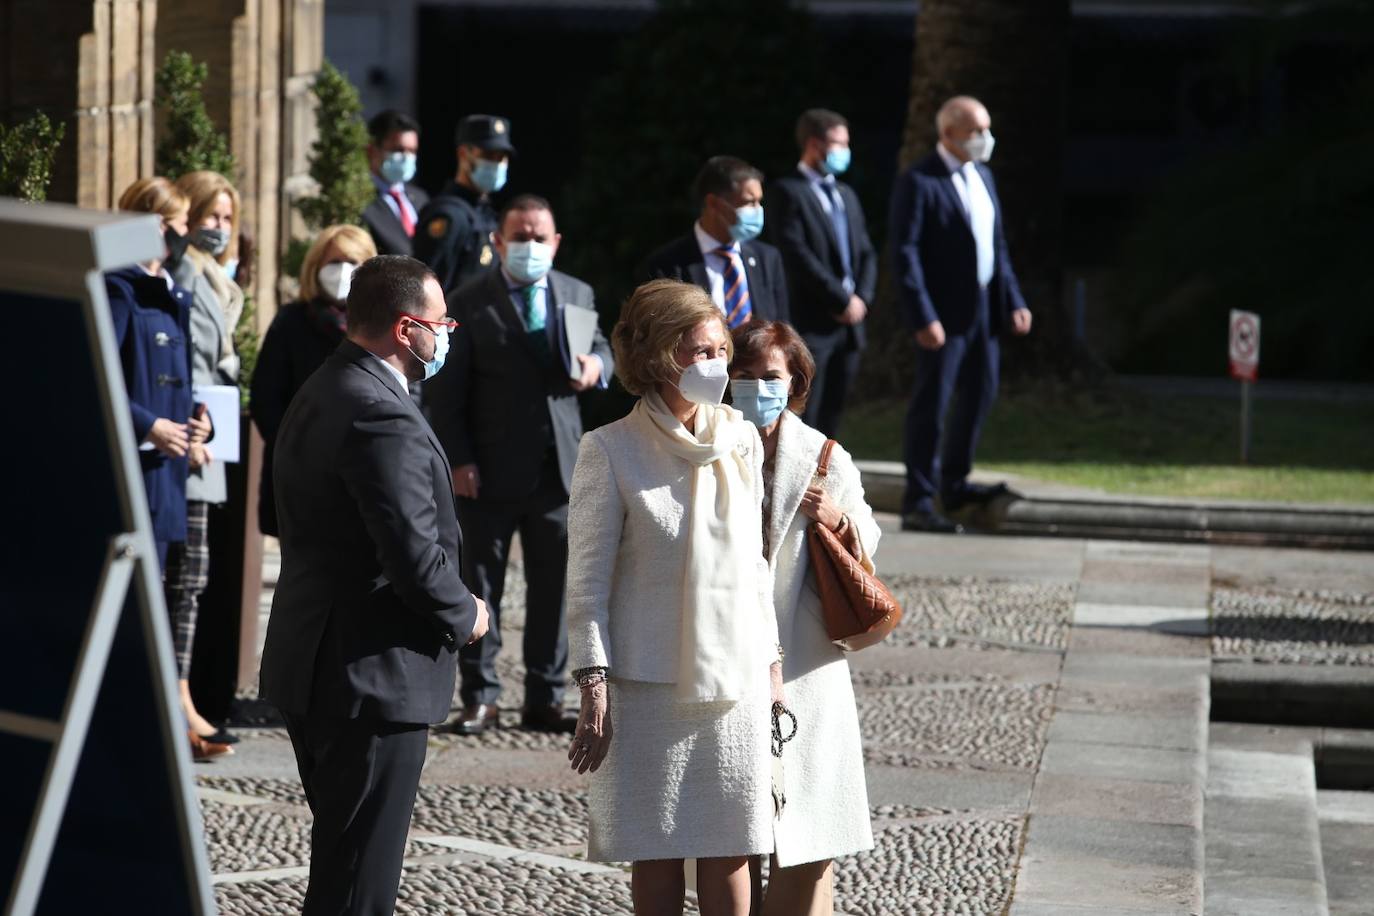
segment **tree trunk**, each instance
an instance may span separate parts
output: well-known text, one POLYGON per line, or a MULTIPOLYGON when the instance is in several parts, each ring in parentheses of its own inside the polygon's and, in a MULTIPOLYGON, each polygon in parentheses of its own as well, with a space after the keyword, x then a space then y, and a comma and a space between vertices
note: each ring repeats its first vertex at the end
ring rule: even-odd
MULTIPOLYGON (((935 116, 941 104, 952 95, 965 94, 977 97, 990 111, 998 147, 991 164, 995 172, 1013 264, 1035 322, 1031 337, 1004 345, 1004 364, 1011 374, 1070 374, 1079 360, 1061 298, 1062 173, 1064 158, 1065 102, 1070 20, 1070 0, 922 0, 917 18, 908 113, 899 165, 903 171, 933 149, 937 139, 935 116)), ((873 360, 889 386, 900 376, 908 385, 912 352, 909 333, 900 333, 891 309, 884 309, 894 321, 890 332, 873 335, 881 344, 873 360)))

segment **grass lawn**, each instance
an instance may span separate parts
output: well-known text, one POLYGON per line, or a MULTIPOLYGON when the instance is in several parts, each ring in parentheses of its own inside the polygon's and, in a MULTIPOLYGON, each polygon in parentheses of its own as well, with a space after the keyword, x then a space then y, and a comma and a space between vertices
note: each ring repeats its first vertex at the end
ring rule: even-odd
MULTIPOLYGON (((989 417, 976 458, 979 470, 1002 471, 1055 482, 1127 494, 1281 501, 1374 504, 1374 403, 1327 403, 1255 400, 1253 404, 1251 463, 1239 463, 1239 398, 1155 396, 1112 386, 1088 393, 1040 386, 1030 391, 1004 391, 989 417)), ((846 415, 843 443, 858 458, 900 460, 905 401, 883 401, 854 406, 846 415)))

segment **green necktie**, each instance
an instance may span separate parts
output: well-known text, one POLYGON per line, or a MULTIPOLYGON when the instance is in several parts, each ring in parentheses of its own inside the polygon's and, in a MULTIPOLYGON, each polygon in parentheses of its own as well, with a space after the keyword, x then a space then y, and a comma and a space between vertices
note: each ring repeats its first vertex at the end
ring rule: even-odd
POLYGON ((533 284, 524 288, 522 292, 525 302, 525 308, 524 319, 528 336, 541 363, 547 367, 552 361, 551 349, 546 331, 546 315, 536 312, 536 301, 538 293, 538 287, 533 284))

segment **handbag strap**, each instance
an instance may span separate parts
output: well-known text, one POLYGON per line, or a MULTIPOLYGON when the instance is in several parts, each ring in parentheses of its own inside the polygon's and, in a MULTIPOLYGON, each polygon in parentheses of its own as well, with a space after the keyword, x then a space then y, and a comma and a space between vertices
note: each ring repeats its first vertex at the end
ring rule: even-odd
POLYGON ((827 476, 832 450, 837 443, 835 439, 827 439, 823 446, 818 459, 816 472, 817 476, 823 478, 827 476))

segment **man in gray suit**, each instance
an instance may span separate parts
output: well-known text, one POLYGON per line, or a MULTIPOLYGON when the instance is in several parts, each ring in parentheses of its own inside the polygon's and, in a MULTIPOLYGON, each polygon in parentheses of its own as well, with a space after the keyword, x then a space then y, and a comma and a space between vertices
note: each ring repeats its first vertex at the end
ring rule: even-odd
POLYGON ((468 590, 460 574, 462 539, 455 512, 448 458, 407 392, 407 381, 432 376, 445 360, 450 329, 440 284, 424 264, 404 256, 376 256, 354 273, 348 298, 349 336, 293 397, 276 438, 274 473, 282 562, 261 663, 261 696, 282 710, 313 819, 310 873, 303 914, 391 913, 397 896, 406 836, 425 756, 428 724, 443 721, 451 706, 457 649, 481 638, 487 626, 485 605, 468 590))
POLYGON ((504 208, 494 240, 501 267, 476 277, 449 296, 449 315, 460 323, 455 336, 455 366, 425 387, 433 424, 452 462, 453 482, 466 539, 465 562, 474 575, 474 587, 490 608, 492 627, 484 640, 460 653, 462 714, 454 727, 459 734, 477 734, 500 726, 496 703, 501 687, 494 664, 501 646, 500 613, 509 549, 516 530, 520 534, 527 587, 527 611, 523 646, 526 698, 521 725, 535 730, 572 732, 577 720, 561 708, 567 658, 564 595, 567 542, 568 495, 582 427, 578 393, 607 386, 613 367, 610 347, 598 328, 586 353, 569 353, 565 330, 569 307, 595 310, 593 291, 587 284, 551 268, 560 240, 548 201, 533 195, 520 195, 504 208))

